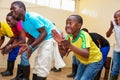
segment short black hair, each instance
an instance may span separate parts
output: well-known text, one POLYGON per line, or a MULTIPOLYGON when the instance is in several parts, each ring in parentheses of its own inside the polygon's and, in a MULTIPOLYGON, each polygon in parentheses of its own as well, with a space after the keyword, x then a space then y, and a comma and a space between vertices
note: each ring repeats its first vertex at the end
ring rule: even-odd
POLYGON ((25 4, 21 1, 14 1, 14 3, 13 1, 11 5, 16 4, 20 7, 23 7, 26 12, 26 9, 25 4))
POLYGON ((14 17, 12 13, 10 12, 9 12, 6 17, 9 16, 10 16, 14 19, 18 21, 20 21, 20 19, 14 17))
POLYGON ((79 23, 83 24, 83 20, 81 16, 79 15, 74 14, 70 16, 75 16, 77 19, 79 23))
POLYGON ((11 16, 14 20, 15 18, 11 12, 9 12, 6 17, 9 16, 11 16))
POLYGON ((10 12, 6 15, 9 16, 13 16, 11 12, 10 12))
POLYGON ((120 12, 120 10, 118 10, 114 13, 117 14, 115 13, 120 12))

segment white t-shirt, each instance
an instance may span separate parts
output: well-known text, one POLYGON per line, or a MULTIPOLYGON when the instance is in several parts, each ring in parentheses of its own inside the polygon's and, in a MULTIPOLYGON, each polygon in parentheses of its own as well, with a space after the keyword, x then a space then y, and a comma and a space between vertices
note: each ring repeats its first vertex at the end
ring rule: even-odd
POLYGON ((115 24, 114 22, 114 30, 116 43, 114 49, 115 51, 120 52, 120 26, 115 24))

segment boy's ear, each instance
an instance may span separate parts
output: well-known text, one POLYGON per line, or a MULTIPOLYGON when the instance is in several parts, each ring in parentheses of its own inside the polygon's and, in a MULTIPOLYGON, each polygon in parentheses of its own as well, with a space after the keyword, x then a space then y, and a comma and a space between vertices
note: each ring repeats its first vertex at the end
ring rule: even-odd
POLYGON ((82 24, 80 22, 78 25, 79 30, 81 28, 82 24))

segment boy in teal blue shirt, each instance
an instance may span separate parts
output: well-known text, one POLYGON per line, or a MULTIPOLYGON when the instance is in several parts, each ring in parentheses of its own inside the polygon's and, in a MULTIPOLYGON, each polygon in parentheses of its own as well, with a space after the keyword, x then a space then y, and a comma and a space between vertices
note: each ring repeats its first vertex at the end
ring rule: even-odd
MULTIPOLYGON (((55 63, 56 68, 60 68, 64 66, 65 66, 65 65, 60 55, 58 48, 57 42, 53 39, 51 31, 52 29, 56 29, 55 25, 47 19, 43 17, 42 16, 35 13, 26 12, 26 9, 24 3, 20 1, 16 1, 11 4, 11 8, 10 9, 14 17, 19 20, 22 20, 22 25, 24 30, 30 35, 34 38, 35 38, 35 41, 32 42, 31 45, 25 47, 23 51, 26 51, 27 52, 27 56, 28 58, 30 57, 32 52, 37 45, 38 47, 38 51, 37 55, 35 59, 35 65, 33 71, 33 79, 31 80, 46 80, 47 77, 51 68, 51 63, 53 59, 54 58, 56 62, 55 63)), ((26 80, 29 80, 29 76, 30 75, 22 77, 26 80)), ((26 71, 25 75, 27 73, 27 69, 26 71)), ((25 64, 24 66, 26 66, 25 64)))

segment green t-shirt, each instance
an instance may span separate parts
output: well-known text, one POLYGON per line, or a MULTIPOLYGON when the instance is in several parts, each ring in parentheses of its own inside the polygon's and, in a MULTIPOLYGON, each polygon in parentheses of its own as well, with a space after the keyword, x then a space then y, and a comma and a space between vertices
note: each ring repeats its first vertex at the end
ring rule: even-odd
POLYGON ((102 58, 102 53, 101 53, 99 48, 97 47, 88 33, 82 30, 81 29, 76 39, 73 40, 73 36, 72 35, 68 35, 66 39, 67 39, 69 36, 72 44, 73 45, 81 49, 89 48, 89 58, 85 58, 81 56, 74 52, 73 52, 76 57, 81 63, 86 64, 90 64, 91 63, 100 61, 102 58))

